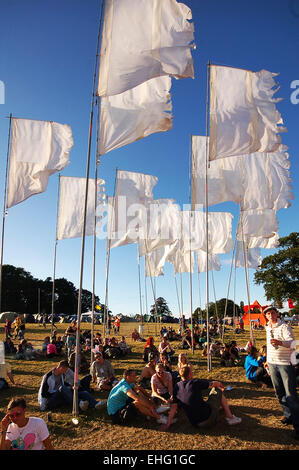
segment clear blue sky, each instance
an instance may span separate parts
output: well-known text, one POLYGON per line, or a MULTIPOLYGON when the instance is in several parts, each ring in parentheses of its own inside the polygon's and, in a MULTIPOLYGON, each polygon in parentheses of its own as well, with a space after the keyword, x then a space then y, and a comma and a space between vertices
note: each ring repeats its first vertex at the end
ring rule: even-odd
MULTIPOLYGON (((260 0, 184 0, 192 10, 197 48, 193 53, 196 79, 174 80, 171 90, 174 116, 173 129, 167 133, 156 134, 103 156, 99 176, 105 179, 108 194, 112 195, 116 168, 147 173, 157 176, 159 181, 154 190, 154 198, 173 198, 181 205, 189 203, 189 166, 190 134, 205 135, 206 66, 208 62, 255 70, 264 69, 281 74, 276 78, 281 87, 276 96, 285 98, 278 106, 288 130, 282 137, 289 150, 295 198, 290 209, 278 211, 279 233, 281 237, 298 230, 298 192, 296 181, 299 172, 298 153, 298 134, 299 106, 291 103, 291 82, 299 79, 298 51, 299 47, 299 1, 260 0)), ((70 164, 61 174, 67 176, 85 176, 90 106, 99 14, 101 0, 0 0, 0 79, 5 85, 5 104, 0 104, 0 194, 3 195, 9 112, 18 117, 56 121, 71 125, 75 145, 70 154, 70 164)), ((4 263, 20 266, 42 280, 52 276, 56 219, 58 178, 55 174, 50 179, 47 191, 11 208, 6 220, 4 263)), ((139 313, 139 297, 136 246, 132 245, 111 250, 108 305, 114 313, 132 314, 139 313)), ((58 241, 57 254, 57 277, 65 277, 78 287, 81 247, 81 239, 58 241)), ((164 297, 173 313, 178 316, 178 310, 173 271, 170 265, 165 270, 165 276, 156 279, 157 296, 164 297)), ((96 293, 104 302, 105 290, 105 243, 99 240, 97 248, 96 293)), ((216 298, 226 297, 231 255, 221 257, 223 264, 221 271, 214 274, 216 298)), ((92 291, 92 239, 88 238, 86 245, 83 287, 92 291)), ((231 285, 230 297, 238 303, 242 300, 247 304, 244 269, 237 269, 236 296, 231 285)), ((250 295, 252 303, 256 298, 262 305, 267 303, 262 287, 256 286, 253 281, 254 270, 250 270, 250 295)), ((235 203, 226 203, 210 209, 231 212, 234 216, 233 228, 235 232, 239 209, 235 203)), ((190 299, 189 274, 183 276, 184 312, 190 313, 190 299)), ((196 274, 193 279, 193 307, 197 307, 199 299, 198 284, 196 274)), ((201 303, 205 303, 205 275, 201 274, 201 303)), ((154 303, 149 281, 147 287, 148 304, 154 303)), ((262 250, 262 257, 272 254, 273 250, 262 250)), ((92 157, 91 177, 94 177, 94 157, 92 157)), ((215 300, 211 284, 210 301, 215 300)))

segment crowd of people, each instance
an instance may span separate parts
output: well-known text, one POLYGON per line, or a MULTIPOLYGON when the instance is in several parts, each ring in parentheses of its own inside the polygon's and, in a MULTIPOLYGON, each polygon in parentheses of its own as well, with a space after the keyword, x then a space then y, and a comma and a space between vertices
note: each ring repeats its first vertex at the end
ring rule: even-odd
MULTIPOLYGON (((114 337, 103 337, 98 331, 92 338, 90 329, 79 333, 80 343, 76 346, 78 331, 76 321, 69 325, 63 336, 59 336, 56 331, 50 336, 46 336, 40 349, 35 349, 23 336, 15 348, 12 340, 19 334, 14 331, 14 338, 9 327, 5 324, 5 351, 16 359, 29 360, 41 358, 57 359, 57 364, 43 375, 40 385, 37 398, 41 411, 48 411, 48 421, 52 420, 52 412, 61 407, 72 407, 74 398, 74 389, 77 393, 79 410, 84 412, 88 409, 94 410, 107 406, 107 412, 113 424, 126 424, 132 422, 138 413, 156 421, 160 426, 159 430, 168 431, 179 417, 178 410, 183 410, 192 426, 202 428, 216 426, 221 408, 225 415, 225 420, 229 426, 241 424, 241 418, 234 415, 225 395, 225 388, 222 382, 197 378, 186 352, 176 355, 176 348, 171 343, 174 339, 180 341, 178 348, 183 350, 198 347, 204 356, 208 354, 219 358, 219 366, 230 367, 240 366, 244 368, 244 377, 253 384, 261 384, 266 387, 273 388, 283 412, 282 424, 294 426, 296 440, 299 436, 299 405, 296 387, 298 380, 296 376, 296 367, 290 361, 294 339, 292 328, 280 320, 278 311, 272 306, 264 311, 268 322, 266 327, 267 343, 259 351, 250 340, 244 347, 239 347, 237 342, 224 343, 212 336, 208 345, 206 327, 201 328, 193 326, 193 331, 187 326, 176 333, 172 328, 161 327, 159 344, 155 344, 154 336, 149 336, 145 341, 135 329, 131 336, 133 341, 144 340, 143 354, 139 359, 144 362, 138 379, 136 370, 130 368, 125 370, 120 381, 115 373, 113 361, 120 359, 131 352, 123 335, 119 341, 114 337), (96 400, 93 395, 94 389, 107 395, 106 399, 96 400), (76 358, 78 371, 82 377, 75 382, 75 368, 76 358), (208 399, 204 399, 202 395, 205 390, 209 391, 208 399), (203 337, 204 342, 197 341, 203 337)), ((26 403, 23 397, 12 399, 7 408, 7 414, 2 420, 2 449, 20 448, 53 449, 45 421, 38 418, 26 418, 26 403), (34 439, 29 439, 28 435, 35 435, 34 439)), ((0 390, 10 387, 8 382, 15 383, 10 363, 0 364, 0 390)), ((212 325, 213 331, 220 333, 217 326, 212 325)))

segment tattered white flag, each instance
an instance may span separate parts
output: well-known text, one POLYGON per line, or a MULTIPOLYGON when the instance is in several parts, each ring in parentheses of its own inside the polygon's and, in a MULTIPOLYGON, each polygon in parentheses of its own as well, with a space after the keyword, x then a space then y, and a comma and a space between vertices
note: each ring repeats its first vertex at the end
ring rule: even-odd
POLYGON ((172 128, 172 106, 170 93, 171 83, 171 78, 167 76, 151 79, 139 85, 120 94, 101 98, 101 103, 99 152, 102 155, 110 151, 131 143, 148 136, 154 133, 167 131, 172 128))
MULTIPOLYGON (((207 270, 207 256, 206 252, 202 250, 198 250, 196 253, 198 270, 199 273, 208 271, 207 270)), ((209 270, 218 271, 219 271, 221 266, 220 264, 220 260, 219 255, 211 253, 210 255, 209 253, 209 270)))
MULTIPOLYGON (((290 199, 293 199, 290 174, 289 170, 290 164, 286 146, 281 145, 277 152, 261 154, 257 153, 216 160, 209 163, 208 174, 208 206, 228 201, 233 201, 241 205, 242 210, 259 209, 272 209, 276 211, 290 206, 290 199)), ((206 137, 200 136, 192 136, 192 204, 205 204, 205 199, 206 137)))
POLYGON ((105 96, 117 95, 135 87, 153 78, 168 75, 178 78, 193 77, 193 62, 191 53, 194 37, 191 10, 185 5, 174 0, 106 0, 100 58, 100 64, 98 90, 98 96, 105 96))
POLYGON ((72 131, 68 125, 52 122, 12 118, 12 124, 10 158, 7 200, 7 209, 25 200, 31 196, 46 191, 48 183, 49 176, 64 169, 69 163, 69 153, 73 145, 72 131))
POLYGON ((276 107, 276 103, 282 100, 273 98, 274 93, 279 89, 272 90, 275 84, 274 78, 277 74, 264 70, 256 72, 230 67, 210 65, 210 130, 209 161, 213 160, 228 157, 261 152, 265 153, 277 151, 281 142, 281 137, 278 133, 287 130, 279 124, 283 123, 280 113, 276 107))

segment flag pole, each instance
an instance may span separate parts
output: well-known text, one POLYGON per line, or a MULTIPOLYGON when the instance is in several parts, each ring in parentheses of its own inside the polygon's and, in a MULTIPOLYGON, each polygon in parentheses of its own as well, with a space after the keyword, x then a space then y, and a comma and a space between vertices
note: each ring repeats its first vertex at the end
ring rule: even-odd
POLYGON ((140 312, 141 318, 141 333, 143 329, 143 313, 142 300, 141 283, 140 265, 140 256, 138 251, 138 247, 137 245, 137 250, 138 268, 138 274, 139 292, 140 312))
POLYGON ((250 337, 253 344, 254 346, 254 339, 251 320, 250 296, 249 286, 248 269, 247 246, 245 244, 244 230, 243 225, 243 212, 241 209, 240 212, 241 225, 242 235, 242 239, 243 251, 244 261, 245 275, 247 292, 248 302, 249 321, 250 323, 250 337))
POLYGON ((86 164, 86 177, 85 192, 84 209, 82 233, 81 250, 80 276, 78 297, 77 310, 77 324, 76 339, 75 360, 74 383, 73 406, 73 416, 79 416, 78 390, 79 386, 79 358, 80 336, 81 308, 82 296, 83 274, 85 243, 87 209, 88 195, 88 189, 90 166, 90 162, 92 139, 93 120, 96 90, 96 84, 98 64, 101 31, 104 0, 102 1, 98 32, 95 62, 93 81, 93 88, 92 93, 90 115, 88 144, 86 164))
POLYGON ((3 259, 4 243, 5 223, 6 213, 7 207, 6 209, 7 199, 7 192, 8 174, 9 158, 11 139, 11 130, 12 118, 12 114, 10 114, 9 119, 8 143, 6 161, 5 180, 4 194, 3 207, 2 228, 1 241, 1 252, 0 275, 0 314, 2 311, 2 275, 3 259))
POLYGON ((192 134, 190 137, 189 164, 189 204, 191 209, 189 217, 189 246, 190 250, 189 255, 189 266, 190 296, 190 307, 191 329, 191 338, 192 354, 194 354, 194 342, 193 319, 193 308, 192 287, 192 283, 191 260, 192 255, 191 246, 191 218, 193 215, 193 204, 191 203, 192 199, 192 134))
POLYGON ((207 367, 208 371, 211 371, 212 367, 211 361, 210 348, 209 321, 209 268, 209 255, 208 216, 208 170, 209 162, 208 155, 209 147, 208 140, 209 118, 209 107, 210 103, 209 100, 210 86, 210 61, 208 61, 207 68, 207 90, 206 113, 206 159, 205 182, 205 200, 206 222, 206 303, 207 333, 207 367))
POLYGON ((51 309, 51 335, 53 335, 54 315, 55 294, 55 289, 56 269, 56 263, 57 245, 57 241, 58 221, 59 206, 60 198, 60 174, 59 172, 58 179, 58 194, 57 201, 56 222, 56 231, 54 247, 54 252, 53 273, 52 288, 51 309))

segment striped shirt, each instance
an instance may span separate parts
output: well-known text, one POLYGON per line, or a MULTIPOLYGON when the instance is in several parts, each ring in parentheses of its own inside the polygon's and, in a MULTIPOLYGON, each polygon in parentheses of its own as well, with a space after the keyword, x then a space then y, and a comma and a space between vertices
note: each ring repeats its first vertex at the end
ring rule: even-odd
POLYGON ((290 358, 292 352, 291 345, 294 340, 294 337, 292 329, 290 326, 280 320, 279 319, 275 327, 266 326, 267 342, 267 362, 271 364, 284 365, 289 365, 291 362, 290 358), (277 349, 271 344, 271 339, 276 339, 283 342, 283 346, 278 346, 277 349))

